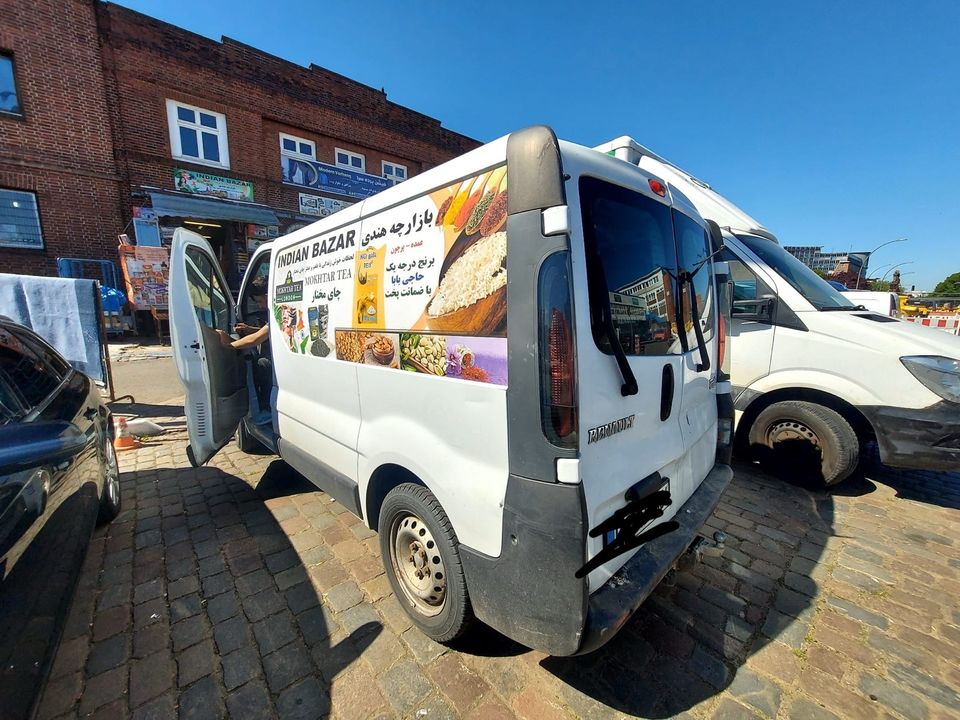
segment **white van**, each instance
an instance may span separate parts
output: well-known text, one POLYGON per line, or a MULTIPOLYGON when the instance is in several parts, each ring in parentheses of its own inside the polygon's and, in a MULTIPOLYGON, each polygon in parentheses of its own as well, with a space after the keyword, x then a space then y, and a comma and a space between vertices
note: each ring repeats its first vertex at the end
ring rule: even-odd
POLYGON ((883 291, 845 290, 840 292, 853 304, 861 306, 867 310, 891 317, 900 317, 899 298, 895 292, 883 291))
POLYGON ((587 652, 607 642, 677 561, 720 549, 697 535, 733 475, 728 465, 715 460, 733 436, 729 384, 717 379, 720 365, 716 294, 706 225, 690 204, 672 197, 661 179, 589 149, 557 140, 550 128, 535 127, 513 133, 261 247, 251 258, 236 311, 211 250, 199 235, 180 228, 174 236, 170 276, 172 342, 186 397, 191 462, 203 465, 238 431, 242 446, 260 441, 379 532, 383 562, 398 599, 424 633, 441 642, 457 637, 474 616, 522 643, 559 656, 587 652), (218 343, 218 330, 230 331, 237 320, 269 323, 269 348, 250 358, 218 343), (272 355, 274 380, 264 403, 255 391, 251 366, 272 355), (268 305, 256 299, 250 289, 267 280, 268 305))
POLYGON ((857 468, 865 443, 876 441, 882 462, 895 467, 951 470, 960 469, 960 338, 922 328, 882 313, 864 311, 849 293, 838 292, 780 246, 772 233, 703 183, 625 136, 596 148, 659 176, 688 198, 703 216, 723 226, 723 259, 728 262, 735 288, 731 334, 732 379, 737 420, 737 450, 759 461, 771 472, 803 480, 817 479, 827 485, 842 481, 857 468))

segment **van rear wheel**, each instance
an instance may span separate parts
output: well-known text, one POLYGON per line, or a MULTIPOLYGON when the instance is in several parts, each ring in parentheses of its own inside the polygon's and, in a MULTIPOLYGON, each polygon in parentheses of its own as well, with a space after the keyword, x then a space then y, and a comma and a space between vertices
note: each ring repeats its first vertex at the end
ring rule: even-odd
POLYGON ((458 550, 458 541, 448 518, 437 500, 424 486, 406 482, 393 489, 384 499, 379 518, 380 549, 387 574, 397 599, 420 630, 437 642, 449 642, 462 634, 474 620, 458 550))
POLYGON ((859 461, 859 441, 851 425, 838 413, 821 405, 802 401, 783 401, 772 404, 760 412, 750 427, 749 434, 750 451, 753 458, 759 461, 765 471, 793 482, 830 486, 840 482, 853 473, 859 461))

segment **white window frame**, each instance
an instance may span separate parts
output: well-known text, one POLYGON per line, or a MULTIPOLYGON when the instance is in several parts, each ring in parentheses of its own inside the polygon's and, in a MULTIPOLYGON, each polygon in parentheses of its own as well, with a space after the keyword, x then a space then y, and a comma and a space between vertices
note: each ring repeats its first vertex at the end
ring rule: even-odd
POLYGON ((183 102, 167 99, 166 103, 172 158, 195 164, 226 169, 230 169, 229 151, 226 116, 220 113, 188 104, 183 102), (203 149, 202 140, 198 133, 205 132, 217 135, 220 162, 208 160, 202 157, 184 155, 181 147, 179 130, 182 126, 197 131, 198 151, 202 153, 203 149), (213 116, 217 119, 217 129, 212 128, 195 123, 180 120, 177 114, 178 107, 213 116))
POLYGON ((279 142, 281 155, 297 159, 305 160, 316 161, 316 142, 290 134, 281 132, 279 135, 279 142), (284 139, 291 140, 297 144, 297 151, 292 151, 286 150, 283 146, 284 139), (312 151, 312 155, 306 155, 298 151, 301 143, 309 145, 312 151))
POLYGON ((390 161, 382 161, 382 176, 386 179, 392 180, 393 184, 397 184, 409 178, 409 171, 407 166, 390 161), (402 169, 405 177, 401 178, 392 173, 388 174, 387 169, 388 165, 395 170, 398 169, 402 169))
POLYGON ((334 154, 335 166, 352 170, 366 173, 365 160, 365 155, 335 147, 334 154), (340 162, 338 156, 341 153, 347 155, 348 159, 359 158, 361 162, 361 167, 357 168, 349 163, 345 164, 340 162))

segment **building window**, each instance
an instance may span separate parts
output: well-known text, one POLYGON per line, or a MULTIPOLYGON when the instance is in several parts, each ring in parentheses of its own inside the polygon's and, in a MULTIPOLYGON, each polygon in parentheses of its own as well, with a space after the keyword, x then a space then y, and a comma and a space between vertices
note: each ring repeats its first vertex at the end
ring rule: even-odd
POLYGON ((200 164, 229 168, 229 160, 227 136, 226 117, 222 114, 183 104, 170 100, 166 100, 172 155, 176 159, 180 159, 200 164))
POLYGON ((10 54, 0 53, 0 112, 18 115, 22 114, 22 109, 18 97, 14 73, 13 63, 13 59, 10 54))
POLYGON ((365 156, 337 148, 335 150, 336 165, 342 167, 363 172, 365 172, 365 156))
POLYGON ((279 133, 281 154, 296 159, 315 160, 316 154, 315 143, 309 140, 283 133, 279 133))
POLYGON ((36 195, 31 192, 26 192, 4 189, 0 188, 0 247, 31 249, 43 249, 43 240, 40 223, 36 195))
POLYGON ((407 179, 407 170, 406 166, 400 165, 394 163, 383 161, 382 165, 383 169, 383 177, 392 181, 394 185, 407 179))

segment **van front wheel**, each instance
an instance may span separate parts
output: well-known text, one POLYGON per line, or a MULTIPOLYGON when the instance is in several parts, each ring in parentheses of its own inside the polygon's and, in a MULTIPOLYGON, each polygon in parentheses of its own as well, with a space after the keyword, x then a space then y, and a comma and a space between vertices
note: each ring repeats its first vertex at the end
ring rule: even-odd
POLYGON ((847 478, 856 469, 859 458, 859 441, 851 425, 839 413, 820 405, 802 401, 781 401, 773 404, 761 411, 750 427, 749 436, 751 454, 761 465, 765 471, 793 482, 817 484, 823 486, 833 485, 847 478))
POLYGON ((420 630, 437 642, 448 642, 463 634, 473 617, 458 550, 458 541, 448 518, 437 500, 424 486, 406 482, 393 489, 384 499, 379 518, 380 549, 387 574, 397 599, 420 630))

